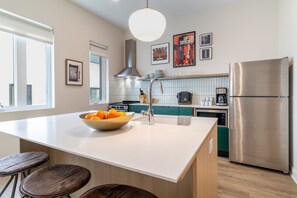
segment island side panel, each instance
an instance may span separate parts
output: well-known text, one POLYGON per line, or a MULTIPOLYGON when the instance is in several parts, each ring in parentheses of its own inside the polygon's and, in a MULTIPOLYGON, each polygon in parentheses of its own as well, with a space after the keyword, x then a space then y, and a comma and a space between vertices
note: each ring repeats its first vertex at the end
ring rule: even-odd
POLYGON ((217 180, 217 123, 212 129, 203 144, 198 151, 196 159, 192 166, 193 170, 193 185, 194 193, 193 198, 217 198, 217 191, 218 187, 217 180), (212 149, 210 148, 212 143, 212 149), (210 154, 210 149, 212 150, 210 154))
POLYGON ((167 181, 128 170, 120 168, 110 165, 65 152, 58 150, 50 148, 23 140, 21 140, 21 151, 46 151, 50 156, 50 164, 73 164, 82 166, 90 170, 92 176, 90 182, 84 187, 70 196, 74 198, 78 197, 84 192, 93 187, 99 185, 109 183, 125 184, 134 186, 148 191, 153 193, 160 198, 193 198, 193 171, 196 167, 191 166, 187 172, 181 180, 177 183, 167 181))
MULTIPOLYGON (((33 152, 37 151, 47 153, 50 157, 50 151, 51 149, 45 146, 42 146, 42 145, 31 142, 25 141, 27 140, 20 139, 20 152, 33 152)), ((32 170, 32 172, 37 169, 45 167, 50 165, 50 159, 48 162, 32 170)))

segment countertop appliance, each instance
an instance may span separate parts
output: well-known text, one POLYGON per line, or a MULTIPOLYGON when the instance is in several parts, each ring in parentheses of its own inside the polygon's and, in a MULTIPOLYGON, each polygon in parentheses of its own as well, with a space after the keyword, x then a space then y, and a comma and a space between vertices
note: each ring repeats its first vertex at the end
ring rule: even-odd
POLYGON ((216 105, 219 106, 226 106, 227 104, 227 88, 225 87, 218 87, 220 88, 216 88, 216 105))
POLYGON ((282 171, 287 174, 289 170, 289 103, 288 99, 289 93, 289 69, 288 58, 258 61, 244 62, 230 64, 230 142, 230 153, 229 157, 230 161, 242 163, 282 171))
POLYGON ((117 111, 128 112, 129 110, 129 104, 140 103, 140 101, 125 101, 125 100, 121 102, 111 103, 109 104, 108 108, 109 110, 113 108, 117 110, 117 111))
POLYGON ((192 104, 192 96, 193 94, 189 92, 185 91, 181 91, 183 92, 180 92, 177 94, 178 104, 192 104))

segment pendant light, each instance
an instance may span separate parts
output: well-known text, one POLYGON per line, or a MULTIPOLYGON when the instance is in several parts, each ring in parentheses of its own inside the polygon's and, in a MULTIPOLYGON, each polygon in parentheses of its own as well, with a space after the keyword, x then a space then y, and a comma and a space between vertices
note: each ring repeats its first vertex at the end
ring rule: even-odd
POLYGON ((159 12, 148 7, 148 0, 145 8, 134 12, 135 13, 132 13, 129 19, 129 27, 132 34, 136 39, 146 42, 150 42, 159 39, 163 34, 165 30, 166 26, 166 20, 164 16, 159 12))

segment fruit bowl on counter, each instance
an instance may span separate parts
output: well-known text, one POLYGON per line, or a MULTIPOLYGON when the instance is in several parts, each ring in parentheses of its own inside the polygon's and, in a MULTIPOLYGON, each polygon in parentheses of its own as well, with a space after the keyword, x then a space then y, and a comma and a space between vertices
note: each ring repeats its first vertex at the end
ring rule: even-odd
POLYGON ((96 112, 86 113, 79 115, 79 116, 84 123, 89 127, 97 130, 104 131, 109 131, 118 129, 122 127, 128 123, 133 117, 135 113, 133 112, 126 112, 128 113, 122 112, 118 112, 114 109, 112 109, 108 111, 108 112, 100 110, 96 112))

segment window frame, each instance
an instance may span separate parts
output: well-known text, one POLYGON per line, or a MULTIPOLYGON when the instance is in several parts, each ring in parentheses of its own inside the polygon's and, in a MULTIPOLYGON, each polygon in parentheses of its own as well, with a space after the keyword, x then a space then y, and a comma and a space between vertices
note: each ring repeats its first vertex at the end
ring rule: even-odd
MULTIPOLYGON (((109 57, 106 55, 101 54, 99 53, 95 53, 97 52, 90 49, 89 52, 89 93, 89 103, 90 105, 99 104, 108 104, 109 102, 109 74, 108 76, 109 70, 109 57), (90 85, 91 80, 90 69, 90 64, 92 63, 91 58, 92 55, 97 56, 99 57, 99 61, 100 69, 99 67, 100 75, 100 81, 99 83, 100 87, 100 91, 99 95, 100 99, 99 102, 92 102, 91 99, 91 89, 92 87, 90 85), (102 58, 106 58, 105 75, 106 81, 107 82, 103 83, 103 69, 102 58), (104 95, 103 92, 105 88, 105 98, 102 96, 104 95)), ((107 48, 106 49, 107 51, 107 48)))
POLYGON ((13 106, 4 106, 4 108, 0 109, 0 112, 8 112, 21 111, 32 110, 49 109, 54 108, 54 101, 53 94, 54 96, 53 83, 53 48, 53 44, 30 38, 24 37, 14 34, 0 30, 2 32, 13 36, 13 82, 12 86, 13 86, 14 93, 7 93, 15 98, 9 100, 9 105, 11 101, 15 102, 13 106), (27 80, 27 75, 26 68, 27 70, 26 56, 23 55, 26 54, 26 39, 34 40, 43 43, 45 46, 45 60, 46 58, 45 65, 45 81, 46 85, 45 89, 45 104, 27 104, 27 85, 28 87, 27 80))
POLYGON ((0 108, 0 112, 3 112, 33 110, 54 108, 55 105, 54 96, 54 31, 53 27, 44 24, 27 18, 5 10, 0 8, 0 31, 4 33, 9 34, 13 36, 13 58, 13 74, 14 98, 15 106, 5 106, 4 108, 0 108), (45 104, 35 104, 27 105, 27 72, 26 54, 20 54, 20 52, 26 52, 26 43, 23 47, 23 41, 27 39, 34 40, 43 43, 45 46, 45 76, 45 104), (26 67, 22 67, 25 65, 26 67))

